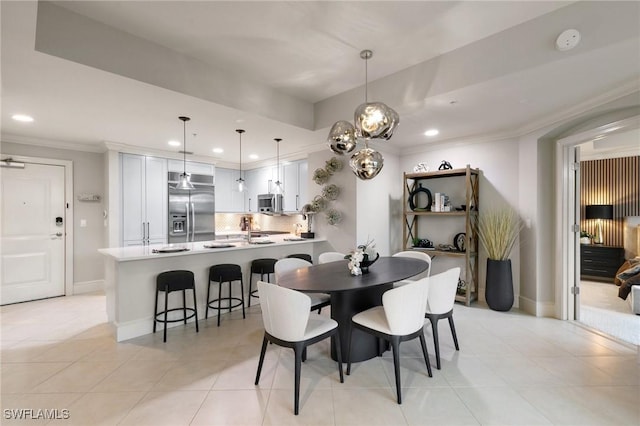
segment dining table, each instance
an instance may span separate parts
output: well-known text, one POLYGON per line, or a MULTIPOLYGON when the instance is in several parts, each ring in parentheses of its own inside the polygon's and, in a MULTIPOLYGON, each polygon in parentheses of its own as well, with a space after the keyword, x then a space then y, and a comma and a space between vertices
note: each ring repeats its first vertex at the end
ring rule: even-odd
MULTIPOLYGON (((331 297, 331 316, 338 324, 340 341, 343 359, 348 359, 349 338, 351 327, 351 320, 352 316, 369 308, 382 305, 382 297, 385 292, 393 287, 393 283, 406 279, 424 272, 429 266, 427 262, 419 259, 404 257, 381 257, 368 268, 368 272, 361 275, 351 275, 347 260, 342 260, 300 268, 284 273, 278 280, 278 285, 306 293, 314 292, 329 293, 331 297)), ((382 351, 377 337, 354 329, 353 338, 353 346, 351 350, 351 362, 358 362, 373 358, 382 351)), ((335 337, 331 339, 331 357, 337 361, 335 337)))

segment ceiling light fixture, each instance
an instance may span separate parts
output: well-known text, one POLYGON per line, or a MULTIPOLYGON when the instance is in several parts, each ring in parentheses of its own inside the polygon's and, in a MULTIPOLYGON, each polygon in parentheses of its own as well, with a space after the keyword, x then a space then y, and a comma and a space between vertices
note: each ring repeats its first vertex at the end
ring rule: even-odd
POLYGON ((429 137, 435 136, 439 134, 439 131, 436 129, 430 129, 424 132, 425 137, 426 136, 431 136, 429 137))
POLYGON ((192 190, 196 187, 190 182, 190 175, 186 171, 186 122, 190 120, 190 118, 185 116, 181 116, 177 118, 184 122, 183 123, 183 172, 181 175, 180 173, 179 182, 176 184, 175 189, 184 190, 192 190))
POLYGON ((245 180, 242 177, 242 134, 246 131, 242 129, 237 129, 235 130, 239 135, 240 146, 239 173, 239 177, 240 178, 235 181, 238 182, 238 190, 239 192, 243 192, 245 188, 244 184, 245 180))
POLYGON ((168 145, 173 146, 179 146, 182 144, 178 141, 174 140, 170 140, 169 142, 168 140, 168 145))
POLYGON ((341 155, 352 152, 356 147, 359 139, 364 141, 365 147, 353 154, 350 160, 350 165, 353 171, 360 179, 367 180, 374 178, 383 167, 383 158, 380 153, 368 147, 368 141, 372 139, 380 139, 389 140, 399 123, 399 116, 396 111, 381 102, 368 102, 368 61, 374 53, 370 50, 364 50, 360 52, 360 57, 365 60, 365 102, 357 107, 354 113, 354 120, 355 126, 348 121, 340 120, 333 125, 329 133, 328 142, 330 149, 334 152, 341 155))
POLYGON ((12 116, 12 118, 13 120, 21 122, 33 122, 34 120, 34 118, 30 116, 22 114, 16 114, 12 116))
POLYGON ((217 154, 220 154, 224 152, 225 151, 221 148, 213 148, 212 151, 217 154))
POLYGON ((280 178, 279 153, 279 143, 280 143, 282 139, 280 138, 275 138, 277 149, 277 163, 276 167, 277 173, 277 178, 275 184, 274 192, 277 194, 283 194, 283 190, 282 183, 279 178, 280 178))

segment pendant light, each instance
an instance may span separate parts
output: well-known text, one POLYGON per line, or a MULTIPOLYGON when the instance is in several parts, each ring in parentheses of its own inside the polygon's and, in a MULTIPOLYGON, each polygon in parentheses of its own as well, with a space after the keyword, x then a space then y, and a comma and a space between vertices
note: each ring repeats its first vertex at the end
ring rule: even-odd
POLYGON ((177 118, 183 121, 183 172, 181 175, 180 173, 179 182, 176 184, 175 189, 184 190, 192 190, 196 187, 190 182, 190 175, 186 171, 186 122, 190 120, 190 117, 181 116, 177 118))
POLYGON ((246 131, 242 129, 237 129, 235 130, 239 135, 240 147, 239 168, 239 177, 240 178, 235 181, 238 182, 238 190, 239 192, 243 192, 245 188, 244 182, 246 181, 242 178, 242 134, 246 131))
POLYGON ((275 194, 283 194, 284 190, 283 189, 282 181, 281 183, 280 179, 279 152, 279 144, 282 139, 280 138, 275 138, 277 149, 277 179, 275 183, 275 187, 274 190, 275 194))
POLYGON ((372 179, 381 171, 383 164, 383 158, 380 153, 368 147, 368 141, 372 139, 380 139, 389 140, 399 123, 399 116, 396 111, 381 102, 368 102, 368 61, 373 55, 372 50, 364 50, 360 52, 360 57, 365 60, 365 102, 358 106, 354 113, 354 125, 347 121, 341 120, 335 123, 331 128, 328 139, 329 148, 335 153, 341 155, 352 152, 356 147, 359 140, 364 140, 365 147, 354 153, 350 160, 350 165, 353 171, 360 179, 367 180, 372 179))

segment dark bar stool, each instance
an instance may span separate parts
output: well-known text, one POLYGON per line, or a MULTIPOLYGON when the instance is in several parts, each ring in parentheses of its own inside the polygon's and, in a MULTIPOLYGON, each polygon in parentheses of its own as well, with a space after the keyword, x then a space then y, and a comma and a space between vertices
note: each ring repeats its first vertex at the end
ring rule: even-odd
POLYGON ((253 274, 260 274, 260 280, 263 281, 270 282, 270 274, 274 274, 274 266, 278 259, 270 258, 262 258, 260 259, 256 259, 252 261, 251 266, 249 292, 248 307, 252 306, 251 305, 251 297, 259 298, 257 289, 252 290, 252 280, 253 274), (268 278, 265 280, 264 275, 268 278))
POLYGON ((296 254, 292 254, 287 256, 287 258, 297 258, 305 260, 311 263, 313 263, 313 261, 311 255, 303 253, 298 253, 296 254))
POLYGON ((204 317, 208 319, 208 310, 213 309, 218 311, 217 325, 220 326, 220 318, 222 310, 227 309, 231 312, 232 308, 242 306, 243 320, 245 317, 244 298, 243 279, 241 267, 235 264, 219 264, 210 267, 209 274, 209 283, 207 293, 207 309, 204 317), (219 287, 218 298, 210 300, 210 287, 212 282, 219 282, 219 287), (235 281, 240 281, 241 292, 239 297, 232 297, 231 283, 235 281), (229 297, 222 299, 222 283, 228 283, 229 297), (223 299, 227 301, 226 307, 222 303, 223 299))
POLYGON ((166 342, 167 334, 167 323, 183 321, 185 325, 190 318, 195 318, 196 332, 199 332, 197 313, 197 307, 194 276, 193 272, 185 270, 175 270, 161 273, 157 276, 157 287, 154 314, 153 334, 156 332, 156 327, 158 322, 164 323, 164 330, 163 341, 166 342), (182 291, 183 301, 183 307, 168 309, 168 294, 175 291, 182 291), (186 308, 186 289, 191 289, 193 293, 193 298, 194 308, 186 308), (165 292, 165 302, 163 311, 158 312, 158 297, 160 292, 165 292), (168 313, 174 311, 183 311, 183 318, 168 320, 168 313), (157 318, 163 314, 164 319, 157 318), (188 315, 187 316, 187 312, 192 312, 188 315))

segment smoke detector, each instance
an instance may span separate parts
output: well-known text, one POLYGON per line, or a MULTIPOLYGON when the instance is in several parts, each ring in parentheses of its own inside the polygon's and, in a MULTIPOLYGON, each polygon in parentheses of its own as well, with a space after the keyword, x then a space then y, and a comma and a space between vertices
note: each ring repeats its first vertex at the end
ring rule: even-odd
POLYGON ((575 29, 567 29, 560 34, 556 40, 556 46, 557 50, 562 51, 566 51, 572 49, 577 46, 580 41, 581 37, 579 31, 575 29))

